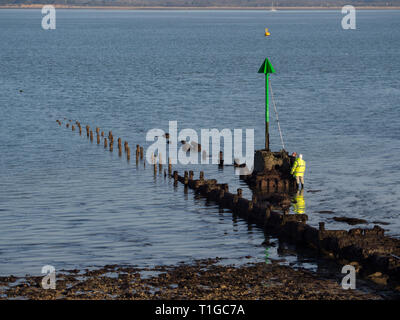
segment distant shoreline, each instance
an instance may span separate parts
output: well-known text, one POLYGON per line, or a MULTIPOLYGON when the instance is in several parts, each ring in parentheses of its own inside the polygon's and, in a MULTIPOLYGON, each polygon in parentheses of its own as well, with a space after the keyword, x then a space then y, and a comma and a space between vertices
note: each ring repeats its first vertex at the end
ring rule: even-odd
MULTIPOLYGON (((54 7, 60 9, 87 9, 110 10, 238 10, 271 11, 271 7, 238 7, 240 6, 225 7, 221 6, 201 7, 163 6, 87 6, 73 5, 53 4, 54 7)), ((341 10, 342 6, 324 7, 318 7, 313 6, 309 7, 275 7, 276 11, 295 10, 341 10)), ((50 4, 31 4, 29 5, 23 4, 19 5, 0 5, 0 9, 40 9, 44 6, 50 4)), ((358 10, 400 10, 400 7, 392 6, 354 6, 358 10)))

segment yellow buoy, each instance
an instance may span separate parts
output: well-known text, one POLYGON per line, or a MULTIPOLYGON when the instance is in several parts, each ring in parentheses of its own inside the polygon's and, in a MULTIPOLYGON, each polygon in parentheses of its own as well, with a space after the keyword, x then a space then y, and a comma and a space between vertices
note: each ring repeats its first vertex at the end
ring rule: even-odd
POLYGON ((270 36, 270 31, 269 33, 268 28, 265 28, 265 36, 270 36))

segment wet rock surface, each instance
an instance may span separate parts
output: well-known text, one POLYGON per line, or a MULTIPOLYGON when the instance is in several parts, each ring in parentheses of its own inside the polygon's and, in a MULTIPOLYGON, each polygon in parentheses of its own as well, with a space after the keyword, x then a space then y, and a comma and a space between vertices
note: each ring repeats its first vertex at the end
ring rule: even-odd
POLYGON ((333 214, 334 212, 335 211, 327 210, 320 210, 322 211, 318 211, 318 213, 323 214, 333 214))
POLYGON ((368 224, 368 221, 367 221, 363 219, 354 218, 344 217, 333 217, 333 221, 334 220, 338 222, 342 222, 346 223, 350 225, 364 224, 368 224))
POLYGON ((218 265, 219 259, 197 260, 190 264, 180 264, 173 266, 160 266, 142 269, 128 266, 108 265, 95 270, 66 270, 57 274, 56 289, 43 289, 41 285, 42 277, 28 276, 23 278, 11 277, 0 277, 0 299, 125 299, 129 300, 158 299, 205 299, 209 300, 218 299, 241 299, 245 300, 262 299, 275 299, 279 300, 294 299, 332 299, 336 300, 363 299, 382 299, 380 295, 363 293, 357 290, 344 290, 337 281, 319 278, 309 271, 293 269, 287 266, 281 266, 275 260, 268 263, 249 263, 240 267, 218 265))
POLYGON ((374 221, 371 223, 377 224, 384 225, 388 225, 391 223, 380 221, 374 221))

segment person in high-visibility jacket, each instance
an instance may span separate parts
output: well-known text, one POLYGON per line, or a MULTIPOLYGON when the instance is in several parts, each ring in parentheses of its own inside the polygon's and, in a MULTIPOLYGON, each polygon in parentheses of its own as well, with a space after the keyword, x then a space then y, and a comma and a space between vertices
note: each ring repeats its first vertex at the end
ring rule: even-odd
POLYGON ((291 170, 291 174, 296 178, 296 181, 299 188, 300 185, 300 181, 302 185, 302 188, 304 188, 304 175, 306 167, 306 163, 303 159, 303 157, 301 153, 298 158, 295 161, 291 170))
POLYGON ((297 191, 296 195, 292 198, 293 208, 294 212, 298 214, 305 214, 305 206, 304 193, 304 189, 299 190, 301 191, 297 191))

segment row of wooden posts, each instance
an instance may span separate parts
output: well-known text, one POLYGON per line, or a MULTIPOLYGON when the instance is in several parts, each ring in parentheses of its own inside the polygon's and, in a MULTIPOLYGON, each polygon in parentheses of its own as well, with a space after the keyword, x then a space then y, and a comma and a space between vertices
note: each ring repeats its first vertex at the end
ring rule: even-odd
MULTIPOLYGON (((97 144, 100 144, 102 137, 104 140, 104 147, 105 149, 109 148, 110 152, 113 152, 114 141, 114 137, 111 130, 108 132, 108 136, 106 138, 103 130, 100 133, 100 128, 96 127, 95 131, 96 135, 97 144)), ((162 170, 162 154, 159 154, 158 157, 152 154, 152 165, 156 174, 157 172, 157 157, 158 159, 158 169, 161 174, 162 170)), ((82 135, 82 127, 79 121, 75 120, 75 125, 71 123, 73 120, 69 120, 66 124, 66 128, 70 128, 70 123, 72 131, 75 131, 76 127, 79 129, 79 134, 82 135)), ((137 144, 136 147, 136 161, 143 160, 144 156, 144 151, 143 147, 137 144)), ((93 131, 91 130, 89 124, 85 126, 87 136, 92 143, 94 139, 93 131)), ((130 159, 130 148, 127 141, 124 141, 124 151, 126 155, 128 162, 130 159)), ((223 152, 220 151, 219 156, 219 160, 218 164, 220 168, 224 166, 223 152)), ((122 142, 121 138, 117 139, 119 155, 122 156, 122 142)), ((172 167, 170 158, 168 158, 168 174, 171 175, 172 167)), ((63 122, 57 119, 56 122, 61 126, 63 122)), ((201 150, 201 145, 198 145, 199 150, 201 150)), ((166 175, 166 172, 163 173, 166 175)), ((144 165, 145 167, 145 160, 144 165)))
MULTIPOLYGON (((108 134, 108 138, 104 136, 104 131, 100 132, 100 128, 96 126, 97 144, 100 144, 100 139, 104 137, 104 148, 107 149, 108 147, 111 152, 113 151, 114 137, 111 130, 108 134)), ((144 151, 142 146, 136 145, 136 159, 143 160, 144 154, 143 156, 144 151)), ((127 141, 124 141, 124 150, 126 154, 128 160, 130 160, 130 148, 127 141)), ((93 142, 93 131, 91 130, 89 125, 86 125, 86 133, 91 142, 93 142)), ((218 164, 220 168, 224 166, 223 152, 221 150, 219 153, 219 160, 218 164)), ((157 157, 152 153, 152 164, 156 172, 157 170, 157 157)), ((121 138, 118 138, 118 145, 119 155, 122 156, 122 142, 121 138)), ((79 134, 82 135, 82 127, 79 121, 76 121, 75 124, 79 130, 79 134)), ((159 154, 159 169, 161 173, 162 167, 162 156, 163 155, 159 154)), ((171 162, 169 157, 168 163, 169 175, 171 168, 171 162)), ((70 124, 73 120, 69 120, 66 124, 66 128, 69 128, 70 124)), ((75 131, 76 128, 74 124, 71 124, 72 131, 75 131)), ((57 119, 56 121, 60 126, 62 125, 61 121, 57 119)), ((198 150, 201 150, 201 145, 197 144, 198 150)), ((169 139, 169 133, 167 137, 169 139)))
MULTIPOLYGON (((108 132, 108 136, 106 138, 103 130, 101 132, 99 127, 95 128, 97 144, 100 144, 102 137, 104 140, 104 147, 105 149, 109 148, 110 152, 112 152, 114 143, 114 137, 111 130, 108 132)), ((154 154, 152 154, 151 162, 155 173, 157 173, 157 159, 158 157, 158 167, 160 174, 162 171, 162 156, 163 155, 159 154, 157 158, 154 154)), ((76 120, 74 125, 71 120, 66 121, 66 128, 69 128, 71 126, 72 131, 79 130, 79 134, 82 135, 82 126, 80 122, 76 120)), ((144 151, 143 147, 137 144, 136 147, 136 160, 143 160, 144 156, 144 151)), ((173 177, 176 182, 178 176, 176 171, 172 175, 172 167, 171 160, 172 159, 168 158, 168 176, 173 177)), ((185 171, 184 181, 186 182, 185 185, 190 181, 194 180, 194 171, 185 171)), ((85 127, 86 131, 86 135, 89 140, 93 143, 94 137, 93 132, 88 124, 85 127)), ((126 154, 128 160, 130 160, 130 148, 128 142, 124 140, 124 151, 126 154)), ((122 154, 122 139, 118 137, 117 141, 120 157, 122 154)), ((219 155, 219 165, 223 167, 223 152, 221 151, 219 155)), ((200 173, 200 181, 204 181, 204 173, 202 170, 200 173)), ((238 196, 241 197, 242 193, 242 189, 238 189, 238 196)), ((56 122, 62 127, 62 122, 57 119, 56 122)), ((201 151, 201 144, 196 147, 201 151)), ((167 175, 167 171, 164 169, 164 175, 167 175)), ((167 140, 169 137, 167 135, 167 140)))
MULTIPOLYGON (((101 144, 101 138, 105 139, 104 140, 104 148, 107 149, 109 148, 110 152, 113 152, 114 142, 114 137, 111 130, 108 132, 108 136, 106 138, 104 131, 100 132, 100 128, 97 126, 95 130, 96 134, 96 138, 97 144, 101 144)), ((91 130, 90 125, 85 126, 86 131, 86 135, 89 140, 93 143, 94 137, 93 130, 91 130)), ((131 153, 129 145, 127 141, 124 141, 124 151, 128 160, 130 160, 131 153)), ((72 131, 76 131, 75 130, 77 126, 80 135, 82 135, 82 126, 79 121, 76 121, 75 124, 71 124, 72 131)), ((136 152, 137 154, 137 159, 143 159, 143 147, 137 146, 136 152)), ((118 138, 117 140, 119 155, 122 156, 122 139, 118 138)), ((66 128, 69 128, 71 120, 66 123, 66 128)), ((56 120, 61 127, 62 124, 60 120, 56 120)))
MULTIPOLYGON (((103 138, 104 148, 110 150, 108 151, 113 152, 114 141, 114 137, 111 130, 108 132, 108 136, 106 138, 103 130, 101 132, 99 127, 95 128, 97 144, 99 145, 101 141, 101 138, 103 138)), ((162 155, 159 153, 158 157, 152 154, 152 165, 156 174, 157 172, 157 157, 158 159, 158 167, 160 174, 162 171, 162 155)), ((75 131, 77 127, 79 130, 79 134, 82 135, 82 127, 79 121, 75 121, 75 124, 72 124, 72 120, 68 120, 66 124, 66 128, 69 128, 71 124, 72 131, 75 131)), ((136 162, 138 163, 139 159, 143 161, 144 155, 144 148, 137 144, 136 147, 136 162)), ((94 139, 93 132, 88 124, 85 127, 87 137, 92 143, 94 139)), ((131 154, 129 145, 127 141, 124 141, 124 151, 126 155, 128 162, 130 159, 131 154)), ((118 137, 117 141, 118 149, 119 156, 122 156, 122 139, 118 137)), ((171 175, 172 169, 171 159, 168 157, 168 174, 171 175)), ((57 119, 56 122, 61 126, 63 122, 57 119)), ((166 176, 166 172, 164 169, 164 173, 166 176)), ((145 160, 144 165, 145 167, 145 160)))
MULTIPOLYGON (((400 281, 400 264, 389 254, 399 254, 399 240, 385 236, 382 228, 376 226, 372 229, 355 228, 348 231, 344 230, 326 230, 323 222, 319 222, 319 229, 306 224, 308 216, 304 215, 287 215, 272 211, 270 205, 265 206, 263 203, 259 203, 257 197, 253 195, 251 200, 243 198, 242 189, 238 188, 236 194, 230 193, 228 184, 220 184, 214 179, 205 179, 203 170, 200 174, 199 179, 194 179, 194 171, 185 171, 184 176, 180 176, 177 171, 171 172, 171 164, 168 160, 168 176, 174 179, 174 184, 180 183, 184 184, 186 193, 188 188, 193 189, 195 193, 199 194, 216 203, 223 208, 227 208, 245 219, 256 223, 265 229, 296 244, 302 243, 311 248, 315 249, 320 253, 333 257, 339 260, 343 259, 359 263, 362 268, 368 272, 382 272, 389 275, 395 281, 400 281)), ((137 145, 136 150, 137 159, 143 159, 143 148, 137 145)), ((101 144, 99 136, 104 137, 104 132, 96 127, 97 143, 101 144)), ((111 130, 108 135, 109 146, 111 152, 114 139, 111 130)), ((93 142, 93 133, 87 125, 86 132, 88 138, 93 142)), ((152 160, 155 174, 157 170, 156 159, 153 154, 152 160)), ((124 143, 128 159, 130 154, 128 143, 124 143)), ((78 120, 76 125, 82 135, 82 128, 78 120)), ((118 138, 118 147, 122 150, 122 140, 118 138)), ((159 169, 161 174, 162 166, 161 161, 159 161, 159 169)), ((72 131, 76 130, 76 126, 72 124, 72 131)), ((105 142, 105 148, 107 148, 107 138, 104 138, 105 142)), ((57 119, 57 123, 61 126, 61 122, 57 119)), ((65 126, 69 128, 70 122, 65 126)))

